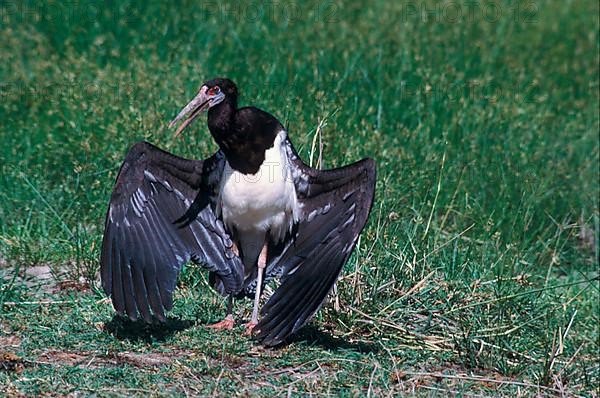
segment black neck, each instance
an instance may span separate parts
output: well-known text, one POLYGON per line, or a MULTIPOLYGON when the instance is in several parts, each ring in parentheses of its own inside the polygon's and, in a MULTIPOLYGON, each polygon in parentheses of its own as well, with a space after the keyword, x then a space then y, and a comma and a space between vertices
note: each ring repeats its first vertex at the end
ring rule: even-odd
POLYGON ((232 168, 245 174, 256 174, 265 158, 265 151, 272 146, 276 135, 282 128, 279 122, 271 115, 256 108, 247 108, 237 109, 237 100, 226 98, 223 102, 209 109, 208 116, 208 124, 211 134, 225 155, 229 164, 232 168))
POLYGON ((237 104, 235 100, 226 98, 219 104, 209 109, 208 114, 208 126, 210 131, 217 143, 221 146, 221 141, 228 135, 227 133, 232 130, 234 122, 234 117, 237 110, 237 104))
POLYGON ((244 137, 236 133, 235 122, 235 115, 237 111, 235 100, 226 99, 222 102, 208 110, 208 126, 211 134, 220 148, 224 153, 231 165, 233 159, 243 158, 244 154, 240 152, 244 147, 244 137))

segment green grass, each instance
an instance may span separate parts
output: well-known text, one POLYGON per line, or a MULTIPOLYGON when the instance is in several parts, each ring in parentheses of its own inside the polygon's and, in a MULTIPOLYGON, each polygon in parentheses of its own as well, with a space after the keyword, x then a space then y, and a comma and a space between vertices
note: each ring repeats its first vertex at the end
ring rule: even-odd
MULTIPOLYGON (((239 396, 256 395, 374 396, 409 395, 517 396, 597 393, 599 382, 599 141, 599 3, 592 1, 403 2, 373 1, 371 5, 326 1, 305 3, 272 2, 230 5, 213 2, 170 4, 135 2, 2 2, 0 10, 0 144, 0 355, 16 354, 21 362, 0 358, 0 394, 169 395, 239 396), (199 268, 187 267, 182 276, 172 317, 167 326, 145 327, 118 319, 96 284, 104 212, 118 167, 131 143, 144 139, 182 156, 206 157, 216 149, 204 124, 199 122, 178 141, 165 126, 205 79, 216 76, 229 76, 240 86, 242 105, 257 105, 283 120, 302 156, 309 160, 314 133, 322 120, 323 162, 332 168, 370 155, 378 164, 377 198, 367 227, 338 285, 338 294, 291 343, 279 349, 263 349, 242 336, 242 328, 221 335, 204 328, 224 315, 224 302, 209 289, 199 268), (43 284, 25 275, 41 267, 51 267, 54 278, 43 284), (91 289, 73 290, 83 284, 69 281, 91 282, 91 289)), ((237 303, 237 314, 247 317, 251 303, 237 303)))

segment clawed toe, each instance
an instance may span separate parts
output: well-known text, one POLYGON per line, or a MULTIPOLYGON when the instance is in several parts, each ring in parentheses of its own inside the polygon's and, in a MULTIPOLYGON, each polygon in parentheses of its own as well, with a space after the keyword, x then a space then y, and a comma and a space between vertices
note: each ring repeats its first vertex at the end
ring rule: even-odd
POLYGON ((256 322, 248 322, 245 326, 245 328, 244 335, 248 336, 252 335, 252 333, 257 324, 256 322))
POLYGON ((225 319, 217 323, 208 326, 209 328, 217 330, 232 330, 235 324, 234 320, 232 316, 227 316, 225 319))

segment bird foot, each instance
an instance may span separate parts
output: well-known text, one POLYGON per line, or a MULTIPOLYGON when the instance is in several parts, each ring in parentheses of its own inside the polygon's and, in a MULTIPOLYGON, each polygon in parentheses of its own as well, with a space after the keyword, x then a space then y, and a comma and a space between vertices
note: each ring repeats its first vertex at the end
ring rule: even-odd
POLYGON ((249 322, 245 325, 245 330, 244 335, 246 336, 250 336, 252 333, 257 324, 257 322, 251 322, 253 321, 249 322))
POLYGON ((233 317, 229 314, 225 319, 217 323, 208 326, 208 328, 214 329, 217 330, 232 330, 234 326, 235 323, 233 317))

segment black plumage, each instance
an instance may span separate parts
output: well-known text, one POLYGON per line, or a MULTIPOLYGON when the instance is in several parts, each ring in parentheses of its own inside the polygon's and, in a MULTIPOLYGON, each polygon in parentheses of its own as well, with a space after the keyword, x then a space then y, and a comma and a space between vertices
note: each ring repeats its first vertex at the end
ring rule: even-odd
POLYGON ((209 109, 207 122, 211 134, 233 168, 245 174, 253 174, 257 172, 265 157, 265 150, 272 147, 277 133, 284 128, 275 117, 255 107, 249 107, 237 108, 237 88, 229 79, 213 79, 204 84, 209 87, 218 86, 225 94, 225 100, 209 109))
POLYGON ((164 311, 172 309, 172 295, 180 268, 190 259, 203 264, 222 279, 226 293, 236 293, 240 291, 243 281, 243 266, 238 256, 232 251, 233 243, 222 222, 216 218, 211 208, 205 204, 190 223, 175 223, 190 207, 194 198, 208 196, 214 189, 214 181, 210 181, 211 174, 223 168, 224 156, 219 152, 204 161, 187 160, 172 155, 146 142, 141 142, 134 145, 127 154, 116 181, 107 214, 101 253, 101 277, 104 291, 111 296, 115 309, 135 320, 139 311, 146 322, 151 322, 150 309, 161 320, 165 319, 164 311))
POLYGON ((203 265, 211 274, 211 283, 221 294, 233 296, 260 294, 263 286, 262 269, 266 280, 278 279, 281 283, 261 310, 261 319, 254 329, 254 337, 265 345, 276 345, 303 326, 321 306, 351 253, 366 222, 373 200, 375 184, 375 162, 369 158, 335 170, 316 170, 305 165, 297 154, 282 125, 272 115, 253 107, 237 108, 237 88, 229 79, 216 79, 205 82, 198 94, 173 122, 189 116, 178 129, 178 133, 191 123, 200 112, 208 108, 208 127, 220 150, 204 161, 179 158, 145 142, 135 144, 128 153, 118 175, 107 213, 101 256, 101 277, 104 290, 111 298, 116 310, 136 320, 139 316, 151 323, 153 313, 158 319, 165 320, 165 311, 172 309, 172 295, 180 268, 190 260, 203 265), (278 225, 271 225, 264 235, 264 257, 244 258, 245 225, 232 226, 223 220, 221 197, 225 184, 232 184, 223 173, 229 169, 245 175, 254 175, 261 170, 267 151, 271 151, 280 138, 282 160, 289 172, 294 198, 289 204, 295 215, 269 219, 284 223, 285 237, 279 240, 271 233, 278 225))

